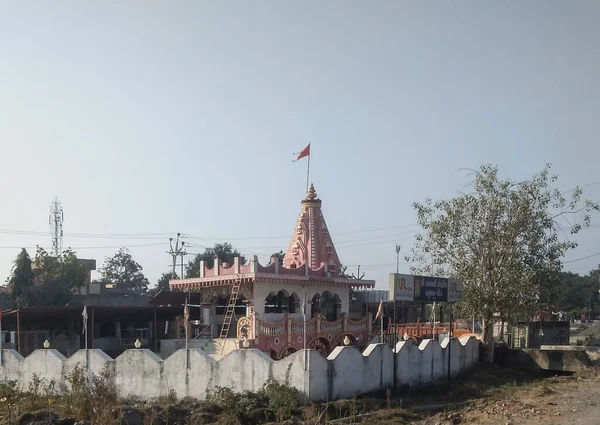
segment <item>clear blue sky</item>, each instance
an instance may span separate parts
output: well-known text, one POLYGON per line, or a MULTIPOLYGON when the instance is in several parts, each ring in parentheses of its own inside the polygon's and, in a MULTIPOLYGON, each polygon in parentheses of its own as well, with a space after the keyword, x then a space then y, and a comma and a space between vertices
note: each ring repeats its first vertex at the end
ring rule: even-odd
MULTIPOLYGON (((342 261, 354 271, 357 264, 383 288, 395 262, 394 243, 401 243, 405 254, 412 245, 415 224, 412 201, 453 196, 469 181, 463 170, 491 162, 500 166, 505 176, 524 179, 552 161, 562 189, 600 181, 600 3, 592 1, 564 2, 531 1, 525 2, 460 1, 448 2, 263 1, 247 2, 162 1, 66 2, 5 2, 0 13, 0 229, 48 232, 48 208, 55 195, 64 203, 66 234, 144 234, 147 238, 65 237, 65 244, 78 249, 79 256, 96 258, 100 262, 120 245, 164 244, 130 248, 152 282, 169 267, 166 233, 182 232, 195 237, 195 253, 215 242, 230 241, 247 255, 258 254, 264 262, 270 253, 287 247, 305 192, 305 163, 291 163, 292 155, 312 141, 311 174, 342 261), (361 231, 397 226, 383 231, 361 231)), ((8 276, 17 246, 50 245, 48 234, 20 235, 0 232, 0 276, 8 276)), ((568 256, 567 261, 600 252, 600 228, 587 230, 579 237, 580 247, 568 256)), ((585 273, 600 262, 600 256, 567 264, 570 270, 585 273)), ((600 183, 585 188, 588 198, 600 201, 600 183)))

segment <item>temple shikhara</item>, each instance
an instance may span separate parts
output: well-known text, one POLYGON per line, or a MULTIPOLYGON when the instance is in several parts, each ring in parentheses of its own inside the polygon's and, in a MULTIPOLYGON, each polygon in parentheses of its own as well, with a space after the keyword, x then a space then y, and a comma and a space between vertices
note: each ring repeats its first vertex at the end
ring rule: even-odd
MULTIPOLYGON (((189 307, 189 320, 178 318, 178 338, 187 338, 190 347, 202 344, 200 340, 213 339, 216 355, 221 356, 236 348, 258 348, 275 359, 280 359, 302 348, 314 348, 327 355, 337 345, 352 344, 362 347, 367 346, 371 338, 371 314, 366 314, 361 320, 350 320, 349 315, 351 289, 373 288, 376 282, 342 277, 340 273, 340 261, 322 211, 322 203, 311 183, 305 198, 301 202, 301 211, 283 259, 272 257, 268 265, 261 265, 255 255, 246 262, 237 256, 231 264, 221 263, 216 258, 212 267, 200 262, 200 277, 174 280, 170 281, 171 295, 175 291, 185 294, 189 307)), ((161 352, 167 351, 161 346, 161 352)))

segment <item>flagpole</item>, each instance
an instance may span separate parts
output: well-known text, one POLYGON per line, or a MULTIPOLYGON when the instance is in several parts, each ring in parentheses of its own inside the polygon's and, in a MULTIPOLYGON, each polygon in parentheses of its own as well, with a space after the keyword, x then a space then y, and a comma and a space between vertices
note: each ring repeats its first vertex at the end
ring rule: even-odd
POLYGON ((2 365, 2 338, 3 340, 2 333, 2 328, 1 324, 2 318, 2 311, 0 307, 0 368, 2 365))
MULTIPOLYGON (((309 188, 309 184, 310 166, 310 156, 311 158, 310 152, 308 156, 307 169, 307 180, 306 187, 307 193, 309 188)), ((309 145, 310 147, 310 144, 309 145)))
POLYGON ((188 349, 188 332, 189 312, 189 306, 186 297, 185 314, 185 336, 186 340, 185 343, 186 353, 188 349))

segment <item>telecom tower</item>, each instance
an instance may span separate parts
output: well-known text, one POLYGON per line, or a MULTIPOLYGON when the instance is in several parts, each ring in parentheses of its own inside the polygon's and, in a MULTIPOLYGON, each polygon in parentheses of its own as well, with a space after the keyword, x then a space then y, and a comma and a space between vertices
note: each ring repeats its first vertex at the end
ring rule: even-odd
POLYGON ((52 247, 52 254, 57 257, 61 255, 63 243, 63 222, 64 218, 63 209, 61 204, 58 198, 54 198, 50 208, 49 219, 50 230, 52 241, 51 239, 52 247))

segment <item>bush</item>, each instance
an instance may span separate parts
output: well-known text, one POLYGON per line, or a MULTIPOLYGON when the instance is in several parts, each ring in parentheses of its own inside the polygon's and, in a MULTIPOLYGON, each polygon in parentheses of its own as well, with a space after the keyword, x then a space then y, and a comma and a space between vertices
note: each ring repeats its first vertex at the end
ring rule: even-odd
POLYGON ((280 422, 293 418, 299 407, 299 394, 296 389, 286 384, 283 384, 273 380, 269 380, 258 392, 245 391, 241 393, 234 392, 233 389, 226 387, 217 387, 213 390, 207 391, 206 401, 216 405, 225 413, 230 417, 234 417, 244 423, 257 423, 274 420, 280 422))
POLYGON ((259 393, 268 401, 268 407, 271 417, 280 422, 290 419, 292 419, 299 407, 299 392, 288 384, 283 384, 273 380, 268 380, 259 393))

